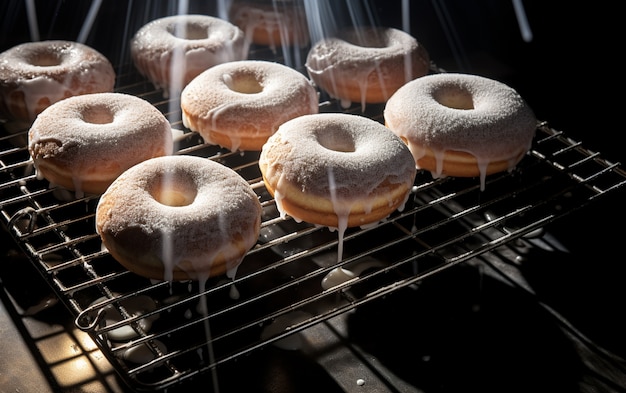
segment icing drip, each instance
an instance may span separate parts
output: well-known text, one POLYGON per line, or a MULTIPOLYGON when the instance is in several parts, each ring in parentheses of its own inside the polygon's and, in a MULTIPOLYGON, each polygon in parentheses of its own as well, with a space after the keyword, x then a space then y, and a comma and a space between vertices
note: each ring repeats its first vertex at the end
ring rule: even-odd
POLYGON ((102 193, 110 183, 125 170, 142 161, 156 156, 172 154, 173 148, 173 135, 169 123, 162 113, 147 101, 131 95, 116 93, 96 93, 71 97, 58 102, 47 108, 40 114, 30 128, 28 135, 28 146, 38 178, 49 177, 50 182, 75 191, 77 199, 83 197, 85 193, 102 193))
POLYGON ((373 225, 385 218, 395 209, 404 207, 416 172, 414 160, 407 146, 380 123, 365 117, 345 114, 319 114, 302 116, 283 124, 264 146, 259 159, 259 165, 266 183, 273 192, 278 212, 283 219, 288 214, 297 221, 307 220, 316 225, 323 225, 338 233, 337 263, 343 259, 345 233, 348 227, 373 225), (289 200, 291 206, 302 204, 302 209, 295 207, 293 211, 286 211, 285 200, 289 200), (378 216, 368 216, 377 208, 378 216), (397 195, 399 189, 402 195, 397 195))
POLYGON ((47 98, 51 102, 55 102, 65 97, 66 91, 68 91, 70 87, 67 79, 62 82, 44 76, 40 76, 30 80, 24 80, 21 87, 19 87, 16 91, 21 92, 24 96, 27 111, 30 118, 34 119, 38 113, 37 108, 40 101, 47 98))
POLYGON ((361 27, 342 30, 337 36, 324 39, 316 43, 309 52, 306 61, 306 68, 312 80, 333 98, 339 99, 342 107, 347 108, 353 102, 359 102, 364 113, 366 103, 383 103, 401 86, 408 81, 428 73, 430 60, 428 54, 415 38, 399 30, 388 28, 361 27))
POLYGON ((16 46, 0 54, 0 101, 0 108, 5 108, 9 118, 32 123, 38 114, 47 107, 65 98, 90 93, 112 92, 115 84, 115 73, 111 64, 103 55, 86 45, 70 41, 50 40, 52 41, 30 42, 16 46))
POLYGON ((385 267, 384 263, 371 257, 365 257, 365 258, 349 263, 342 267, 338 267, 330 271, 323 279, 321 285, 324 290, 330 289, 360 276, 365 271, 372 268, 376 268, 385 267))
POLYGON ((107 190, 100 199, 96 212, 96 228, 106 246, 117 260, 129 269, 154 278, 160 273, 165 281, 185 279, 206 280, 212 274, 225 273, 229 279, 234 279, 236 272, 246 253, 257 241, 260 228, 261 207, 258 198, 247 182, 231 169, 216 162, 199 157, 182 155, 161 157, 145 161, 124 172, 107 190), (129 246, 127 236, 134 240, 129 246))
POLYGON ((299 72, 281 64, 263 61, 248 60, 228 63, 212 67, 193 80, 184 90, 181 96, 181 106, 183 110, 183 124, 192 131, 197 131, 207 143, 220 144, 232 151, 240 150, 260 150, 266 139, 276 131, 280 125, 289 120, 302 115, 319 112, 317 92, 307 78, 299 72))
POLYGON ((448 160, 455 162, 454 152, 468 154, 474 157, 475 163, 459 164, 464 167, 475 166, 476 169, 466 168, 467 172, 459 173, 452 171, 446 175, 459 176, 469 176, 465 173, 476 174, 480 179, 481 190, 485 189, 486 177, 492 164, 496 163, 510 172, 530 148, 533 139, 537 121, 532 111, 515 90, 502 83, 479 76, 464 74, 436 74, 419 78, 408 83, 399 89, 388 101, 384 110, 385 124, 395 133, 406 141, 419 168, 421 159, 431 151, 435 162, 434 167, 425 168, 436 178, 444 175, 444 154, 450 152, 448 160))
POLYGON ((144 75, 158 88, 163 89, 164 96, 173 96, 179 94, 184 86, 205 70, 215 65, 247 58, 248 48, 244 41, 244 34, 239 28, 224 20, 214 17, 203 15, 176 15, 153 20, 138 30, 131 42, 131 53, 135 66, 144 75))
POLYGON ((338 247, 337 258, 338 262, 342 260, 343 256, 343 245, 344 235, 348 225, 348 218, 352 207, 348 204, 340 203, 337 197, 337 187, 335 179, 334 172, 332 167, 328 167, 328 179, 330 195, 330 199, 335 213, 338 219, 338 224, 337 228, 338 236, 338 247))

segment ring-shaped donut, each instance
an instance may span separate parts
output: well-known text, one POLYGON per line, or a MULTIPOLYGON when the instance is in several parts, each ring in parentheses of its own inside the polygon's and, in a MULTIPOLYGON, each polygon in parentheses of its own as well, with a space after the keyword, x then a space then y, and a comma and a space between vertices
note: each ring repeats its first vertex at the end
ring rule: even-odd
POLYGON ((259 45, 268 46, 274 53, 279 48, 294 46, 303 47, 309 44, 309 32, 305 10, 302 3, 293 1, 282 1, 234 0, 229 10, 229 20, 243 30, 247 41, 259 45))
POLYGON ((245 60, 218 65, 207 70, 192 81, 183 91, 181 98, 183 124, 191 130, 199 133, 207 143, 218 145, 232 150, 248 150, 259 151, 270 136, 285 122, 301 115, 318 113, 319 103, 317 92, 308 79, 300 72, 279 63, 255 60, 245 60))
POLYGON ((0 113, 9 119, 30 124, 35 120, 36 116, 53 103, 72 96, 113 91, 116 75, 112 65, 106 57, 91 47, 76 42, 56 40, 31 42, 18 45, 0 54, 0 113))
POLYGON ((388 101, 384 110, 385 124, 406 142, 415 158, 417 167, 431 172, 434 176, 481 177, 482 187, 487 175, 513 169, 530 148, 537 124, 533 111, 514 89, 500 82, 476 75, 445 73, 421 77, 408 83, 397 91, 388 101))
POLYGON ((403 208, 413 184, 416 171, 413 157, 405 144, 384 126, 374 120, 362 116, 339 113, 324 113, 302 116, 284 123, 262 148, 259 164, 267 190, 274 196, 281 215, 289 215, 297 220, 335 228, 362 226, 382 220, 394 211, 403 208))
POLYGON ((28 132, 28 146, 38 177, 48 179, 51 184, 74 190, 79 198, 83 193, 100 194, 125 170, 144 160, 159 156, 173 154, 172 132, 170 124, 163 114, 146 100, 131 95, 119 93, 98 93, 71 97, 60 101, 45 109, 37 118, 28 132))
POLYGON ((306 64, 308 73, 317 86, 324 90, 332 97, 340 99, 342 106, 347 107, 352 102, 361 103, 363 110, 366 103, 384 103, 400 87, 411 80, 429 73, 430 61, 428 52, 414 37, 398 29, 381 27, 356 27, 339 32, 336 37, 325 38, 313 45, 308 54, 306 64))
POLYGON ((243 31, 236 26, 225 20, 207 15, 175 15, 154 20, 148 23, 138 30, 131 41, 131 55, 136 68, 158 88, 162 88, 165 95, 177 94, 195 77, 205 70, 215 65, 227 62, 246 59, 248 55, 248 50, 243 31))
POLYGON ((96 210, 96 229, 107 249, 115 259, 129 270, 146 277, 168 281, 189 279, 202 280, 226 273, 230 277, 234 276, 247 251, 255 245, 260 231, 261 206, 257 196, 246 180, 230 168, 208 159, 194 156, 175 155, 150 159, 131 168, 122 174, 101 197, 96 210))

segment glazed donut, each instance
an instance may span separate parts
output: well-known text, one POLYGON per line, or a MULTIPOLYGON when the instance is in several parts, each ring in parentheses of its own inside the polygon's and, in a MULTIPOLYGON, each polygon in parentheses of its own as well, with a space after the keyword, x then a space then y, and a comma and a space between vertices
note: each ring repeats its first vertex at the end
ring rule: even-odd
POLYGON ((154 157, 172 154, 173 148, 172 131, 169 123, 162 113, 147 101, 135 96, 118 93, 97 93, 67 98, 48 107, 38 116, 28 132, 28 148, 39 178, 45 178, 52 184, 76 191, 78 198, 84 193, 100 194, 125 170, 142 161, 154 157))
POLYGON ((262 148, 259 165, 267 189, 274 197, 281 216, 289 215, 296 220, 339 229, 366 225, 380 221, 397 209, 403 208, 415 179, 416 170, 414 160, 406 145, 383 125, 374 120, 362 116, 340 113, 323 113, 302 116, 284 123, 262 148))
POLYGON ((430 65, 429 54, 415 38, 400 30, 380 27, 350 28, 333 37, 322 40, 313 45, 308 54, 305 64, 309 75, 316 85, 327 92, 331 97, 340 99, 342 107, 347 107, 353 102, 361 103, 363 110, 366 103, 383 103, 400 87, 410 80, 428 74, 430 65))
POLYGON ((281 124, 293 118, 306 114, 318 113, 319 107, 317 92, 306 76, 282 64, 256 60, 246 60, 222 64, 205 71, 191 82, 183 91, 181 95, 182 118, 184 126, 199 133, 207 143, 221 146, 232 150, 249 150, 258 151, 281 124))
POLYGON ((230 8, 229 17, 232 23, 238 26, 244 31, 247 41, 259 45, 269 46, 271 50, 276 51, 277 47, 286 46, 292 46, 303 47, 309 44, 309 35, 306 17, 302 5, 293 1, 275 1, 235 0, 230 8))
POLYGON ((248 183, 232 169, 211 160, 195 156, 173 155, 147 160, 131 168, 118 177, 101 197, 96 209, 96 230, 105 246, 113 257, 127 269, 148 278, 167 281, 192 279, 203 280, 226 273, 232 279, 245 255, 257 242, 261 224, 261 206, 257 196, 248 183))
POLYGON ((62 99, 78 95, 113 91, 116 75, 112 65, 106 57, 91 47, 76 42, 55 40, 25 43, 15 46, 0 54, 0 113, 9 120, 23 122, 29 127, 39 113, 52 104, 62 99))
POLYGON ((512 88, 500 82, 476 75, 445 73, 425 76, 403 85, 389 100, 384 109, 384 119, 387 126, 407 143, 415 159, 417 167, 431 172, 435 178, 443 176, 470 177, 480 176, 482 189, 487 175, 513 169, 530 148, 536 129, 537 121, 533 112, 519 94, 512 88))
POLYGON ((243 31, 227 21, 214 17, 203 15, 176 15, 153 20, 138 30, 131 41, 131 55, 133 62, 140 73, 146 77, 167 96, 174 92, 179 93, 186 84, 203 71, 217 64, 231 61, 247 59, 248 48, 245 42, 243 31))

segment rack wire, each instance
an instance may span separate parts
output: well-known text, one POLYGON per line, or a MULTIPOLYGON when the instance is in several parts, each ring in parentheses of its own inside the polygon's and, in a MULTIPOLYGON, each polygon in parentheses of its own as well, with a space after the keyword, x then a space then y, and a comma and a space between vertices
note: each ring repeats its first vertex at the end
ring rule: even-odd
MULTIPOLYGON (((618 163, 612 163, 545 123, 538 124, 532 148, 514 171, 488 176, 483 192, 477 179, 445 178, 433 179, 429 173, 418 172, 407 206, 373 227, 348 229, 344 237, 344 259, 337 261, 338 235, 329 229, 280 217, 275 203, 263 185, 257 162, 259 152, 231 152, 205 143, 199 135, 183 128, 178 101, 164 98, 162 92, 155 89, 129 67, 118 72, 118 91, 142 97, 157 106, 183 134, 177 140, 177 154, 199 155, 231 167, 250 183, 263 205, 263 222, 258 243, 246 256, 233 281, 219 276, 204 282, 168 282, 149 280, 125 270, 107 253, 95 231, 95 209, 99 196, 93 195, 78 198, 37 178, 25 144, 26 129, 0 136, 0 213, 6 229, 74 316, 76 326, 89 334, 123 379, 139 391, 161 390, 207 374, 227 363, 371 301, 417 283, 441 271, 526 236, 626 185, 626 173, 618 163), (328 288, 321 286, 326 278, 338 273, 340 269, 351 270, 356 276, 328 288)), ((363 113, 359 104, 348 108, 321 94, 320 112, 341 111, 363 115, 382 122, 382 105, 369 105, 363 113)))

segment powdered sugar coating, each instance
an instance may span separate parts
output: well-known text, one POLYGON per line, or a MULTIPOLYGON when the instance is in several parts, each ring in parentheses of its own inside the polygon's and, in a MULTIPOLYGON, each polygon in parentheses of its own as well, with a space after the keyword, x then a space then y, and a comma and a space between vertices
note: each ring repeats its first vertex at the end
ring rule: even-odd
POLYGON ((68 97, 90 93, 112 92, 115 84, 115 71, 106 57, 91 47, 76 42, 56 40, 20 44, 0 54, 0 110, 7 118, 31 123, 40 112, 53 103, 68 97))
POLYGON ((109 183, 125 170, 142 161, 154 157, 172 153, 173 147, 171 127, 165 116, 150 103, 135 96, 118 93, 98 93, 71 97, 58 102, 44 110, 37 118, 30 129, 28 147, 36 169, 53 167, 55 172, 64 171, 70 176, 73 187, 65 186, 78 191, 101 192, 105 190, 83 190, 83 183, 92 180, 102 180, 109 183))
POLYGON ((261 206, 257 196, 247 182, 232 169, 211 160, 194 156, 181 155, 161 157, 145 161, 124 172, 101 197, 96 212, 96 230, 101 236, 105 245, 119 261, 129 269, 154 278, 170 281, 183 274, 196 279, 205 279, 212 275, 211 269, 226 271, 232 276, 246 253, 257 241, 260 228, 261 206))
POLYGON ((131 54, 134 63, 138 70, 150 80, 158 88, 163 88, 166 95, 171 89, 179 93, 186 84, 203 71, 217 64, 246 59, 248 54, 248 47, 245 43, 243 31, 236 26, 220 18, 204 15, 176 15, 153 20, 138 30, 131 41, 131 54))
POLYGON ((181 105, 183 112, 183 122, 186 127, 201 134, 207 143, 220 144, 213 140, 212 133, 224 136, 226 141, 221 143, 225 147, 231 150, 260 150, 264 142, 285 122, 301 115, 318 113, 319 102, 316 90, 303 74, 282 64, 266 61, 245 60, 218 65, 204 72, 192 81, 181 93, 181 105))
MULTIPOLYGON (((515 159, 510 162, 510 168, 516 165, 521 153, 527 151, 530 147, 535 131, 537 121, 532 110, 515 90, 500 82, 476 75, 445 73, 421 77, 408 83, 397 91, 387 102, 384 112, 385 122, 392 131, 406 140, 416 160, 423 156, 425 147, 431 149, 440 162, 445 151, 459 151, 469 153, 475 157, 481 168, 482 178, 487 164, 492 161, 515 159)), ((432 174, 439 176, 439 169, 432 174)))
POLYGON ((333 97, 346 101, 342 104, 346 106, 351 102, 360 102, 363 108, 368 103, 384 102, 403 84, 428 72, 430 64, 429 55, 422 45, 412 36, 398 29, 379 27, 358 27, 342 31, 335 37, 326 38, 314 44, 307 56, 306 68, 313 81, 333 97))
POLYGON ((265 168, 265 178, 270 179, 278 177, 276 188, 276 201, 280 205, 281 183, 286 182, 296 185, 302 194, 316 196, 331 200, 335 211, 340 219, 346 219, 351 209, 357 205, 367 206, 372 197, 381 197, 376 193, 385 192, 386 188, 380 188, 381 184, 386 183, 393 185, 404 184, 408 190, 414 181, 415 167, 413 159, 406 145, 383 125, 366 117, 341 113, 324 113, 302 116, 283 124, 275 134, 269 138, 261 153, 259 165, 265 168))

